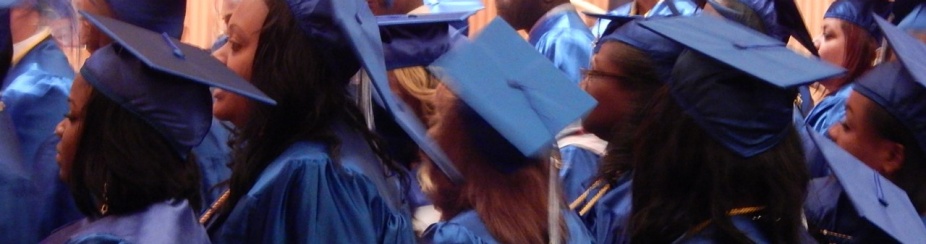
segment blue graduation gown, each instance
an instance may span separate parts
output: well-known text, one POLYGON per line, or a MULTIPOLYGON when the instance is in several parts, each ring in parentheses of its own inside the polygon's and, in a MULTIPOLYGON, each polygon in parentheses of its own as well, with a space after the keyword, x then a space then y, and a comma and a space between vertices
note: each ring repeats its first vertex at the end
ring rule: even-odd
MULTIPOLYGON (((698 6, 694 1, 688 0, 676 0, 672 1, 668 0, 658 2, 648 13, 633 13, 633 7, 635 2, 631 1, 620 6, 608 12, 611 15, 620 15, 624 16, 637 15, 643 15, 647 17, 652 16, 689 16, 698 13, 700 10, 698 6)), ((600 19, 591 29, 595 37, 601 37, 606 27, 610 24, 610 20, 604 19, 600 19)))
POLYGON ((568 145, 560 148, 561 159, 562 161, 562 166, 559 171, 559 176, 562 183, 562 187, 564 191, 564 196, 567 201, 571 201, 575 199, 585 191, 585 186, 589 184, 588 181, 596 175, 598 170, 598 162, 601 157, 600 155, 592 151, 577 145, 568 145))
POLYGON ((390 208, 373 183, 361 173, 349 168, 340 166, 329 157, 324 144, 301 141, 293 144, 265 169, 247 194, 240 199, 227 218, 220 226, 209 226, 211 240, 218 243, 412 243, 414 239, 411 223, 406 216, 390 208))
POLYGON ((805 119, 805 123, 818 133, 829 137, 827 131, 831 126, 840 122, 845 118, 845 106, 848 98, 852 91, 853 84, 844 85, 838 92, 826 97, 817 104, 810 112, 805 119))
MULTIPOLYGON (((629 237, 625 231, 628 226, 631 210, 632 193, 631 189, 632 185, 633 172, 629 171, 624 173, 598 201, 593 206, 590 211, 581 217, 583 222, 593 236, 596 243, 629 243, 629 237)), ((587 199, 591 199, 601 189, 601 185, 597 188, 589 192, 587 199)), ((585 203, 576 208, 577 211, 583 208, 585 203)))
POLYGON ((227 190, 227 186, 219 186, 217 185, 229 179, 231 175, 231 169, 227 166, 231 159, 231 149, 227 143, 232 133, 218 120, 213 118, 209 132, 200 144, 193 148, 202 176, 202 181, 203 185, 201 190, 204 203, 208 204, 214 202, 227 190))
MULTIPOLYGON (((747 216, 731 216, 731 221, 735 228, 736 228, 744 234, 754 243, 760 244, 769 243, 769 241, 765 234, 760 230, 758 225, 747 216)), ((683 236, 672 243, 718 243, 718 241, 712 239, 711 237, 716 230, 716 225, 710 225, 703 230, 695 234, 688 236, 683 236)))
POLYGON ((32 208, 32 203, 28 200, 36 191, 23 164, 19 145, 19 141, 9 115, 6 111, 0 108, 0 234, 6 241, 27 243, 37 241, 37 220, 28 214, 28 210, 32 208))
POLYGON ((808 133, 807 128, 809 125, 806 124, 800 109, 796 105, 793 110, 793 122, 796 130, 801 140, 806 162, 811 178, 816 178, 829 175, 829 167, 825 159, 816 144, 808 133))
POLYGON ((74 73, 64 54, 51 37, 47 37, 33 48, 11 69, 3 80, 0 99, 6 106, 5 112, 9 114, 18 137, 23 171, 32 182, 36 190, 26 198, 0 199, 0 206, 10 201, 32 201, 29 209, 10 212, 10 216, 21 214, 35 220, 36 226, 23 225, 16 229, 0 229, 0 236, 6 231, 28 231, 19 241, 29 243, 37 242, 56 228, 78 219, 82 216, 76 208, 66 185, 58 179, 59 171, 55 158, 58 137, 54 135, 55 126, 61 121, 68 108, 67 100, 74 73))
MULTIPOLYGON (((469 210, 459 214, 450 220, 436 223, 428 227, 422 236, 421 243, 478 243, 491 244, 498 243, 486 228, 484 223, 474 210, 469 210)), ((582 225, 578 217, 573 213, 569 211, 563 211, 563 215, 569 232, 569 240, 565 243, 571 243, 582 244, 593 243, 593 240, 587 230, 582 225)))
POLYGON ((361 174, 374 185, 380 196, 390 208, 396 210, 410 220, 411 214, 410 204, 407 199, 407 192, 402 185, 397 173, 388 171, 379 158, 372 150, 366 141, 359 132, 352 131, 347 127, 339 123, 334 126, 335 131, 341 141, 340 165, 361 174))
POLYGON ((121 215, 112 215, 94 220, 86 218, 68 225, 57 230, 40 243, 174 243, 210 243, 205 230, 198 222, 194 215, 193 211, 186 200, 174 199, 153 204, 146 209, 136 213, 121 215))
POLYGON ((835 243, 894 243, 893 239, 870 222, 861 218, 836 178, 832 176, 813 179, 808 186, 808 195, 804 205, 805 214, 809 228, 816 235, 820 237, 822 230, 851 236, 852 240, 847 240, 834 235, 824 235, 825 241, 835 243))
POLYGON ((529 31, 529 42, 542 54, 552 61, 555 66, 562 71, 577 85, 581 79, 581 70, 588 69, 594 41, 592 34, 574 8, 570 5, 563 5, 553 9, 537 22, 533 28, 529 31))

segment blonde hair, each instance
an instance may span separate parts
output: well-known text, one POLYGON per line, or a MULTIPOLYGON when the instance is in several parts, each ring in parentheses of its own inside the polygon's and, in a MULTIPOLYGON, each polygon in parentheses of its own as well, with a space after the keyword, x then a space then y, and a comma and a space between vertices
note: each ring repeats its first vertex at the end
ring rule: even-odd
POLYGON ((400 97, 407 104, 412 107, 415 113, 424 124, 430 126, 432 124, 431 119, 434 115, 435 111, 433 99, 436 89, 440 81, 425 70, 424 66, 413 66, 411 67, 400 68, 390 71, 391 76, 389 80, 392 91, 400 97))

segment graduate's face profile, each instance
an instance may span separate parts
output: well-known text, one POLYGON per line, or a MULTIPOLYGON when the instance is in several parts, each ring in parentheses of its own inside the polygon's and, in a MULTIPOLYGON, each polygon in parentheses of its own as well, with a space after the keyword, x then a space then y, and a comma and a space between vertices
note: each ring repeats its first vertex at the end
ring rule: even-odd
POLYGON ((609 58, 616 49, 621 47, 611 42, 605 42, 601 47, 598 53, 593 56, 591 63, 590 70, 586 71, 580 84, 581 88, 588 93, 598 101, 597 105, 593 109, 582 121, 583 128, 587 131, 594 134, 602 139, 609 140, 615 124, 621 121, 633 108, 629 105, 635 97, 632 92, 628 91, 621 86, 619 79, 625 75, 621 67, 609 58))
MULTIPOLYGON (((212 54, 237 74, 247 80, 251 81, 255 54, 258 47, 261 30, 269 11, 264 0, 244 0, 230 17, 228 28, 228 41, 212 54)), ((249 120, 250 102, 246 98, 220 89, 213 89, 213 96, 214 100, 213 107, 213 115, 220 120, 229 121, 237 126, 242 126, 249 120)))
POLYGON ((92 90, 91 86, 79 75, 78 75, 73 82, 68 100, 69 111, 55 129, 55 134, 61 139, 56 147, 56 160, 59 166, 59 178, 66 182, 68 181, 74 159, 82 133, 82 129, 86 113, 85 108, 92 90))
POLYGON ((869 106, 879 106, 865 96, 853 91, 846 103, 846 115, 843 121, 834 125, 829 128, 828 133, 833 140, 838 145, 871 168, 877 171, 886 177, 891 179, 891 175, 900 167, 895 163, 890 163, 897 160, 897 155, 892 155, 892 150, 899 144, 881 137, 873 124, 870 112, 869 106))
POLYGON ((844 65, 846 54, 846 43, 845 34, 842 27, 844 21, 836 18, 827 18, 823 20, 823 31, 821 36, 815 38, 814 43, 821 59, 827 62, 840 67, 844 65))

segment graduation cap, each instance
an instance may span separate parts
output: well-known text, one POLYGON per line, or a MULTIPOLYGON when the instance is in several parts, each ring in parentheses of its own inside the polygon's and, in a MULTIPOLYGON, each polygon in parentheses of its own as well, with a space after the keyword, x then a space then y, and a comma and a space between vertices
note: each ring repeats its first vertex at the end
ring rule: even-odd
MULTIPOLYGON (((515 30, 500 18, 495 18, 472 42, 453 49, 430 65, 429 70, 436 75, 464 102, 470 107, 497 132, 501 135, 525 157, 542 157, 543 150, 551 147, 555 136, 558 132, 590 111, 595 106, 596 101, 576 86, 545 57, 540 54, 519 36, 515 30)), ((508 162, 499 162, 497 168, 503 172, 511 172, 522 166, 508 162)), ((489 148, 497 145, 484 145, 489 148)))
POLYGON ((918 5, 908 14, 903 19, 897 26, 902 29, 906 31, 926 31, 926 3, 922 3, 918 5))
POLYGON ((818 60, 804 57, 786 48, 784 43, 741 25, 713 16, 703 16, 656 19, 640 22, 642 26, 686 46, 690 50, 683 51, 675 65, 669 84, 673 97, 692 118, 715 139, 728 148, 744 157, 750 157, 765 151, 778 143, 787 133, 786 129, 792 122, 792 107, 796 91, 788 88, 840 75, 845 72, 843 69, 818 60))
POLYGON ((810 135, 812 143, 816 145, 820 152, 827 162, 831 170, 859 215, 879 228, 900 243, 920 243, 926 235, 926 227, 917 212, 907 194, 903 190, 857 159, 830 140, 817 133, 810 127, 806 127, 806 133, 810 135))
POLYGON ((424 0, 423 3, 428 9, 430 13, 456 13, 463 12, 472 14, 484 8, 484 6, 481 0, 424 0))
POLYGON ((920 150, 926 152, 926 99, 926 59, 926 45, 878 16, 874 18, 898 57, 899 63, 885 63, 877 66, 855 81, 854 90, 878 104, 905 126, 914 136, 919 144, 920 150))
POLYGON ((633 47, 643 52, 653 61, 655 70, 659 76, 661 81, 668 81, 675 63, 679 55, 684 49, 684 47, 638 24, 647 20, 640 18, 635 19, 622 19, 619 21, 612 21, 604 35, 598 40, 594 52, 597 53, 604 42, 615 41, 621 42, 633 47), (611 31, 613 25, 621 25, 611 31), (622 20, 629 23, 621 24, 622 20))
POLYGON ((210 128, 212 116, 212 97, 208 87, 216 87, 245 96, 264 103, 275 104, 269 97, 214 58, 207 52, 169 37, 164 33, 160 34, 130 24, 106 17, 80 12, 90 23, 114 40, 113 44, 100 49, 87 59, 80 71, 82 77, 98 91, 124 108, 132 112, 151 125, 170 141, 178 152, 183 156, 193 147, 199 144, 210 128))
POLYGON ((614 32, 618 28, 626 24, 635 19, 642 19, 642 16, 636 15, 628 15, 608 13, 604 14, 600 14, 588 12, 582 12, 586 15, 598 19, 598 22, 592 30, 598 34, 594 36, 598 39, 594 52, 597 53, 599 44, 602 42, 601 38, 614 32))
POLYGON ((722 3, 712 0, 708 0, 707 4, 711 5, 720 15, 726 18, 754 28, 780 41, 785 42, 792 36, 803 46, 814 55, 818 55, 811 36, 796 5, 793 0, 749 0, 727 1, 722 3), (752 19, 753 15, 761 21, 761 26, 754 26, 750 23, 741 23, 745 20, 752 19), (739 5, 749 9, 747 10, 741 9, 733 5, 739 5))
POLYGON ((165 32, 171 37, 179 39, 183 31, 183 25, 186 12, 186 0, 105 0, 116 19, 159 33, 165 32))
POLYGON ((302 31, 313 40, 313 44, 321 50, 329 69, 336 72, 346 81, 362 67, 372 82, 376 95, 386 111, 392 114, 397 123, 448 178, 457 183, 462 182, 462 176, 451 164, 447 157, 426 134, 426 130, 413 111, 409 108, 391 92, 386 74, 386 67, 383 56, 383 47, 377 22, 366 2, 358 0, 286 0, 302 31), (343 55, 350 52, 355 55, 343 55))
POLYGON ((376 16, 383 45, 386 66, 387 70, 415 66, 426 66, 448 51, 454 43, 467 38, 460 33, 451 33, 450 24, 456 22, 464 22, 474 13, 470 12, 459 12, 455 13, 445 13, 421 15, 390 15, 376 16))
POLYGON ((872 38, 878 42, 881 40, 881 35, 872 17, 872 13, 882 17, 886 17, 890 14, 891 8, 891 3, 886 0, 839 0, 832 3, 825 13, 823 18, 835 18, 843 20, 853 24, 867 31, 872 38))

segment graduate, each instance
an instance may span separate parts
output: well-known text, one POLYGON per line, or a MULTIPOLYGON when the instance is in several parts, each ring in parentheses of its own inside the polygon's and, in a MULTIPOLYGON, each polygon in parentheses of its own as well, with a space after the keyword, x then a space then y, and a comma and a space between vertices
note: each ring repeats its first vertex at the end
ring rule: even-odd
POLYGON ((69 99, 69 111, 54 131, 62 140, 57 146, 61 180, 67 183, 79 208, 86 218, 58 229, 41 243, 210 243, 205 230, 196 220, 193 210, 201 207, 199 169, 191 149, 200 143, 210 127, 212 101, 208 86, 218 86, 267 103, 274 102, 201 49, 181 43, 175 39, 106 17, 81 12, 84 18, 115 42, 97 50, 85 63, 73 84, 69 99))
POLYGON ((867 242, 918 242, 926 239, 926 230, 919 222, 926 219, 926 185, 921 183, 926 175, 926 105, 926 79, 922 59, 926 52, 926 45, 880 18, 875 19, 898 57, 899 62, 888 62, 880 64, 856 80, 845 105, 846 115, 844 120, 829 129, 829 134, 835 143, 859 160, 851 162, 828 162, 834 172, 839 167, 858 165, 859 170, 843 170, 852 173, 866 171, 870 174, 854 177, 837 174, 833 177, 816 178, 811 185, 811 194, 805 206, 809 225, 819 241, 832 242, 854 241, 867 242), (879 187, 899 188, 910 199, 889 199, 886 191, 877 193, 878 199, 866 202, 858 195, 858 191, 867 191, 872 183, 872 174, 879 187), (890 212, 900 211, 899 215, 907 216, 914 219, 883 226, 883 219, 866 212, 860 206, 871 205, 890 212), (906 204, 910 209, 898 209, 906 204), (890 229, 900 227, 905 229, 890 229))
MULTIPOLYGON (((388 89, 407 106, 416 121, 422 124, 421 131, 425 131, 435 115, 435 110, 432 98, 440 81, 424 68, 454 46, 467 40, 465 35, 451 26, 457 23, 466 23, 468 18, 476 12, 467 12, 411 15, 393 15, 377 16, 381 36, 383 43, 385 63, 388 70, 388 89)), ((393 115, 387 113, 383 106, 375 106, 374 111, 374 120, 376 133, 387 141, 390 157, 410 169, 415 175, 423 159, 419 147, 409 133, 398 124, 393 115)), ((407 198, 413 215, 415 231, 420 232, 439 219, 440 213, 436 211, 421 190, 417 177, 411 177, 411 183, 407 198)))
POLYGON ((526 30, 528 34, 528 40, 538 51, 550 60, 576 84, 581 80, 581 70, 588 68, 594 37, 577 12, 574 6, 567 0, 553 0, 549 1, 529 0, 506 0, 496 2, 496 8, 498 15, 512 25, 516 30, 526 30))
MULTIPOLYGON (((183 32, 183 25, 186 12, 186 0, 170 0, 166 1, 146 0, 142 1, 128 0, 76 0, 75 5, 79 10, 116 19, 159 33, 165 33, 171 37, 180 39, 183 32)), ((202 195, 205 202, 212 202, 220 196, 225 188, 217 185, 230 177, 230 171, 227 165, 230 159, 230 150, 227 145, 229 138, 230 131, 222 124, 218 120, 214 120, 209 133, 202 143, 194 148, 194 152, 197 156, 197 162, 200 166, 203 177, 202 195)), ((80 42, 91 55, 95 50, 112 42, 107 36, 83 20, 80 32, 80 42)))
MULTIPOLYGON (((600 162, 594 160, 590 166, 577 165, 582 161, 573 162, 571 174, 563 175, 564 189, 571 208, 578 213, 598 243, 622 243, 627 242, 623 234, 630 212, 632 166, 626 157, 632 143, 629 139, 633 130, 639 125, 641 110, 655 93, 668 79, 676 59, 683 47, 639 25, 644 20, 625 16, 613 16, 609 15, 600 17, 612 19, 605 35, 599 39, 591 65, 591 69, 586 72, 581 87, 598 101, 597 105, 582 121, 583 128, 599 137, 607 139, 609 147, 600 162)), ((569 164, 564 151, 564 164, 569 164)))
MULTIPOLYGON (((67 110, 67 97, 74 76, 74 72, 56 38, 69 33, 57 33, 52 36, 53 23, 62 22, 67 25, 76 23, 74 10, 67 0, 21 0, 13 5, 7 18, 10 22, 11 39, 13 43, 11 64, 6 75, 0 78, 0 102, 11 122, 11 128, 0 130, 0 133, 11 133, 18 137, 19 162, 7 161, 21 167, 23 176, 31 182, 30 186, 35 188, 28 195, 0 199, 0 205, 15 204, 11 202, 28 202, 29 208, 6 212, 10 216, 23 215, 30 220, 19 223, 17 227, 0 230, 0 235, 7 236, 5 231, 18 232, 10 235, 23 237, 9 239, 18 242, 31 243, 36 242, 56 228, 77 219, 81 216, 70 199, 67 187, 57 179, 58 168, 54 162, 55 148, 58 139, 54 134, 55 125, 67 110)), ((0 144, 0 147, 16 147, 11 144, 0 144)))
POLYGON ((805 119, 805 123, 818 133, 825 134, 828 128, 842 120, 845 115, 845 102, 852 89, 852 82, 872 67, 881 36, 872 18, 872 13, 885 17, 890 13, 890 3, 882 0, 839 0, 831 4, 824 16, 822 36, 816 38, 815 42, 820 58, 832 64, 841 66, 849 71, 845 76, 819 82, 824 88, 824 96, 808 114, 805 119))
POLYGON ((713 16, 697 16, 642 21, 640 25, 685 46, 673 68, 669 82, 653 96, 631 138, 632 146, 627 157, 633 168, 632 183, 632 211, 626 232, 631 242, 652 243, 676 242, 681 243, 797 243, 807 238, 801 223, 801 201, 805 196, 808 179, 798 136, 791 124, 792 101, 796 92, 792 87, 841 74, 843 70, 816 60, 807 59, 785 48, 784 43, 742 26, 713 16), (783 76, 782 70, 792 71, 783 76))
POLYGON ((376 22, 366 3, 358 0, 243 0, 229 20, 229 41, 213 55, 277 101, 277 107, 252 102, 218 88, 214 93, 214 115, 235 125, 232 168, 229 190, 213 204, 200 220, 206 224, 212 241, 222 243, 281 243, 285 242, 352 243, 407 243, 413 241, 413 234, 405 205, 402 200, 407 182, 405 169, 387 157, 383 147, 368 128, 358 107, 348 93, 348 83, 362 66, 377 87, 385 83, 386 90, 376 88, 387 108, 395 108, 394 98, 389 95, 376 22))
POLYGON ((442 212, 441 221, 428 228, 422 238, 422 243, 546 243, 550 242, 591 243, 587 232, 577 217, 565 208, 550 164, 551 143, 556 132, 588 111, 594 104, 594 100, 579 90, 547 60, 519 37, 514 29, 498 18, 486 27, 472 43, 459 46, 432 63, 428 68, 446 82, 439 87, 434 99, 437 110, 436 124, 428 131, 465 179, 459 182, 439 171, 432 163, 425 164, 421 171, 422 185, 437 209, 442 212))

